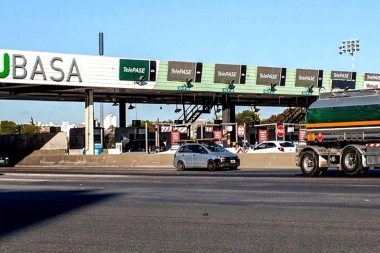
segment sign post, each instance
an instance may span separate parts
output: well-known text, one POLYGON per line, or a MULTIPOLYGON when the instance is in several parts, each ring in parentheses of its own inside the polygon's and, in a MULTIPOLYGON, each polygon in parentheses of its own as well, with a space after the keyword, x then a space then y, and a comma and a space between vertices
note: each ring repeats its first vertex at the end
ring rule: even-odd
MULTIPOLYGON (((247 141, 246 136, 246 131, 244 131, 244 141, 247 141)), ((244 129, 246 129, 246 123, 244 123, 244 129)))

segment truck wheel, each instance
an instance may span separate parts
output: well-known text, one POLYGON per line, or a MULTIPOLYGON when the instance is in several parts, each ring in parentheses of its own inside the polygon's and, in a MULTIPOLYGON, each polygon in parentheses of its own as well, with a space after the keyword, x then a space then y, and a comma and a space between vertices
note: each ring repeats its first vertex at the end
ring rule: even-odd
POLYGON ((183 162, 182 161, 178 161, 177 164, 177 168, 180 172, 181 171, 185 170, 185 166, 183 162))
POLYGON ((308 177, 319 176, 321 172, 321 170, 318 166, 318 160, 317 155, 315 152, 311 151, 307 151, 303 153, 301 160, 301 168, 303 175, 308 177))
POLYGON ((359 153, 357 149, 350 147, 343 152, 341 164, 343 172, 347 175, 350 176, 360 175, 363 169, 361 162, 361 156, 360 151, 359 153))
POLYGON ((216 167, 216 165, 214 161, 211 160, 207 162, 207 169, 210 171, 215 171, 216 167))

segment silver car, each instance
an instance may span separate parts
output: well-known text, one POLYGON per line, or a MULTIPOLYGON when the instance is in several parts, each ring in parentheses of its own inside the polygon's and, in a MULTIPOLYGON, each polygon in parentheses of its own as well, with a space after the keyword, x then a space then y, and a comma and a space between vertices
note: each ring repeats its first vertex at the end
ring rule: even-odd
POLYGON ((179 147, 174 156, 173 164, 178 170, 182 171, 188 168, 206 168, 210 171, 213 171, 217 168, 228 168, 232 170, 236 170, 240 165, 240 161, 239 157, 235 154, 226 150, 222 147, 216 144, 208 144, 192 143, 190 144, 185 144, 179 147))

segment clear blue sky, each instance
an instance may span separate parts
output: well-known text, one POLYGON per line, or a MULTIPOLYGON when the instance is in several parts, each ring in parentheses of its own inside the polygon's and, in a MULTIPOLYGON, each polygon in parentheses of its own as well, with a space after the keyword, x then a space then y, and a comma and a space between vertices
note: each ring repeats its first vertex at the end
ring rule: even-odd
MULTIPOLYGON (((380 51, 378 34, 380 1, 374 0, 324 0, 312 1, 291 0, 287 1, 279 0, 193 0, 189 1, 125 0, 4 0, 1 4, 1 33, 0 48, 5 49, 38 51, 90 55, 98 55, 98 32, 104 31, 105 55, 114 57, 188 61, 211 63, 242 64, 294 68, 304 68, 334 70, 351 70, 351 59, 349 55, 339 55, 339 47, 343 39, 360 39, 362 52, 355 54, 355 71, 380 73, 380 51)), ((17 123, 29 123, 31 115, 35 121, 60 123, 65 120, 74 123, 84 122, 84 103, 67 103, 19 101, 17 102, 0 100, 0 120, 11 120, 17 123)), ((179 116, 173 113, 174 107, 163 105, 164 114, 157 105, 144 106, 138 105, 138 118, 151 120, 162 119, 175 119, 179 116)), ((263 108, 260 112, 263 119, 278 113, 285 108, 263 108)), ((118 116, 118 109, 109 105, 104 105, 104 113, 111 112, 118 116)), ((128 122, 136 118, 136 113, 129 110, 128 122)), ((95 118, 99 117, 99 105, 95 104, 95 118)), ((250 108, 238 107, 238 112, 250 108)), ((211 119, 212 114, 204 116, 211 119)))

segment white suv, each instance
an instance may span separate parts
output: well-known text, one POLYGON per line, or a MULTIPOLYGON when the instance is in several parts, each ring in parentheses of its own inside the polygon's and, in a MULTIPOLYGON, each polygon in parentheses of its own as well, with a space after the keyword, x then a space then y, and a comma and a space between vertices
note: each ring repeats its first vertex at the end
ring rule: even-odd
POLYGON ((292 142, 286 141, 267 141, 260 143, 251 149, 246 153, 274 153, 289 152, 293 152, 297 151, 295 146, 292 142))

